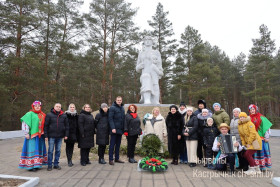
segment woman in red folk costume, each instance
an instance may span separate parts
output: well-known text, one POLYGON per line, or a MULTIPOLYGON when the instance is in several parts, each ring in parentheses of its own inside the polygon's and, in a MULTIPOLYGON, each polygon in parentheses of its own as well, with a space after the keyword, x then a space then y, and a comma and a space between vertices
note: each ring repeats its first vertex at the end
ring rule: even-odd
POLYGON ((22 129, 25 133, 25 138, 22 150, 22 152, 20 160, 19 168, 34 171, 35 171, 43 166, 41 165, 47 165, 47 155, 45 143, 44 130, 44 124, 46 115, 41 110, 41 103, 40 101, 36 101, 31 105, 32 109, 28 112, 20 119, 22 123, 22 129))
POLYGON ((272 164, 271 161, 271 157, 269 145, 270 129, 272 125, 272 124, 266 117, 259 113, 258 107, 256 105, 250 104, 249 107, 250 116, 251 120, 255 125, 256 130, 260 136, 262 140, 262 149, 256 152, 253 156, 256 164, 259 165, 258 171, 262 170, 263 171, 267 169, 265 168, 271 168, 272 164))

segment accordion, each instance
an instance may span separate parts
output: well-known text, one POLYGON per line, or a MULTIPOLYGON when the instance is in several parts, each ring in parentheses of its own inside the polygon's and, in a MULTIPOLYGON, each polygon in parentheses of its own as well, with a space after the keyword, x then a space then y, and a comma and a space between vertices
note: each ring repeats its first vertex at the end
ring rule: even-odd
POLYGON ((231 134, 226 135, 222 135, 221 133, 220 138, 220 142, 221 144, 220 149, 222 154, 235 153, 239 152, 238 151, 238 147, 234 147, 234 143, 236 143, 236 136, 234 135, 229 135, 231 134))

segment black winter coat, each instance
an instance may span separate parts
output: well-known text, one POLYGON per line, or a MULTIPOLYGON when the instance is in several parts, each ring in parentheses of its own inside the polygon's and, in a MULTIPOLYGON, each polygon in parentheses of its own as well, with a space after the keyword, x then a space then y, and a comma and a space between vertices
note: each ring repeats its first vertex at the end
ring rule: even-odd
POLYGON ((67 117, 65 113, 63 113, 63 111, 58 112, 56 111, 52 108, 50 113, 47 114, 45 119, 44 130, 45 137, 50 138, 61 138, 68 137, 69 135, 69 125, 67 117))
POLYGON ((166 123, 168 135, 168 150, 170 154, 174 156, 178 156, 178 154, 182 152, 184 147, 183 147, 185 142, 183 137, 182 134, 184 124, 184 120, 181 114, 178 111, 174 114, 173 115, 170 111, 168 114, 166 118, 166 123), (179 141, 178 139, 178 135, 181 135, 181 139, 179 141))
POLYGON ((212 125, 210 128, 210 126, 206 126, 204 129, 203 134, 203 139, 204 145, 206 145, 208 147, 212 147, 214 142, 216 136, 217 137, 219 134, 219 132, 216 126, 212 125))
POLYGON ((85 112, 87 111, 82 110, 79 116, 78 121, 79 132, 78 147, 81 148, 89 148, 94 147, 94 132, 95 128, 94 123, 94 118, 91 114, 90 112, 85 112))
POLYGON ((197 118, 193 113, 190 117, 189 121, 185 124, 183 131, 184 134, 186 132, 190 135, 188 136, 184 136, 185 138, 185 140, 198 140, 198 133, 197 135, 198 129, 198 120, 197 118))
POLYGON ((130 111, 127 111, 129 112, 125 115, 125 119, 124 130, 126 132, 128 132, 128 136, 142 135, 141 134, 142 131, 141 126, 141 122, 139 116, 138 118, 138 114, 136 118, 133 118, 130 111))
POLYGON ((122 135, 124 133, 124 129, 125 113, 124 109, 123 104, 120 106, 114 102, 112 106, 110 108, 109 112, 108 117, 110 128, 110 132, 112 135, 112 129, 116 129, 116 134, 122 135))
POLYGON ((96 137, 96 144, 99 145, 108 145, 109 143, 109 131, 110 131, 108 119, 108 112, 109 112, 108 110, 106 114, 103 110, 104 109, 100 109, 98 114, 96 115, 95 120, 96 137))
POLYGON ((77 113, 73 114, 65 112, 67 113, 64 114, 66 114, 69 124, 69 136, 67 140, 64 141, 66 142, 73 143, 77 142, 78 125, 78 115, 77 113))

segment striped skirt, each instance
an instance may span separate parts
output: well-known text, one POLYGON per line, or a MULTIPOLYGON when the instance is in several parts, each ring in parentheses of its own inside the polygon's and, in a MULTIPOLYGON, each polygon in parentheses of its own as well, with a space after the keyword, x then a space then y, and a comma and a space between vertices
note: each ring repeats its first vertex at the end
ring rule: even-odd
POLYGON ((40 138, 37 136, 31 139, 27 139, 25 138, 20 159, 19 168, 24 169, 30 170, 36 168, 41 168, 43 164, 44 165, 47 165, 47 155, 45 141, 44 136, 43 136, 40 138))
POLYGON ((262 141, 262 150, 258 150, 253 156, 256 164, 259 165, 260 169, 262 170, 266 170, 266 168, 271 168, 272 165, 271 158, 269 143, 264 141, 263 139, 262 141))

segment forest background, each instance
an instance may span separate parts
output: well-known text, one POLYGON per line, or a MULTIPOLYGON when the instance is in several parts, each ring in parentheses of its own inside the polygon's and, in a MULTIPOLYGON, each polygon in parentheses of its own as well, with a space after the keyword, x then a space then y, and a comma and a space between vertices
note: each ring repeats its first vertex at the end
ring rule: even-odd
POLYGON ((135 67, 139 51, 141 48, 144 36, 149 35, 153 36, 155 40, 155 49, 160 51, 163 63, 164 75, 160 81, 160 102, 166 104, 178 104, 182 101, 189 105, 197 106, 197 99, 205 99, 210 109, 214 102, 219 102, 226 111, 232 116, 232 108, 239 107, 244 111, 248 113, 248 105, 253 103, 258 105, 261 113, 268 117, 274 124, 274 128, 280 128, 280 48, 276 47, 275 40, 269 36, 271 32, 265 23, 259 26, 259 38, 252 38, 252 46, 247 57, 243 52, 231 59, 221 48, 202 40, 200 32, 186 23, 186 27, 179 40, 175 39, 171 21, 168 18, 169 11, 159 2, 154 14, 148 22, 151 29, 142 31, 133 20, 138 10, 124 0, 93 0, 90 4, 89 13, 84 13, 81 9, 84 1, 78 0, 0 0, 0 130, 13 130, 20 129, 19 118, 30 109, 31 104, 35 99, 43 102, 43 110, 47 114, 56 102, 62 103, 63 109, 67 111, 68 103, 75 103, 79 112, 84 103, 89 103, 94 110, 98 110, 101 103, 105 102, 111 105, 117 95, 123 96, 123 103, 138 103, 140 98, 140 74, 136 72, 135 67))

